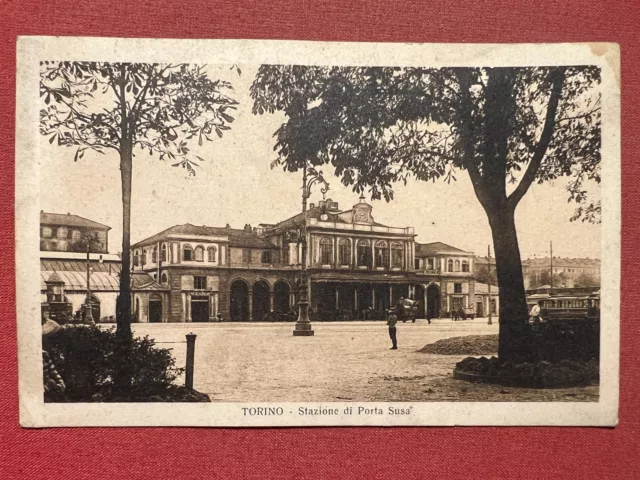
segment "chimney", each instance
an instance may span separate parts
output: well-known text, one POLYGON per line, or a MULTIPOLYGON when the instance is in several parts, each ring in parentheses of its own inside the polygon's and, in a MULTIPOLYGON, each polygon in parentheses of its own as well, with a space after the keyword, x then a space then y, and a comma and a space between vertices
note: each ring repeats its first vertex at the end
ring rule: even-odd
POLYGON ((252 228, 250 224, 246 224, 244 228, 244 231, 248 233, 251 233, 252 232, 252 228))
POLYGON ((225 227, 227 229, 231 229, 231 228, 230 224, 227 223, 225 227))

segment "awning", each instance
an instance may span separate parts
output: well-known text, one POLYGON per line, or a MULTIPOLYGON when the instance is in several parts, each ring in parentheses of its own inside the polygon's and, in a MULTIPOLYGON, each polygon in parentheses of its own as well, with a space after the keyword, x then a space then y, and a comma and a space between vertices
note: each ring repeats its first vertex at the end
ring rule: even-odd
MULTIPOLYGON (((98 271, 94 271, 90 276, 90 288, 92 292, 119 292, 119 277, 117 273, 109 273, 98 271)), ((64 282, 64 287, 66 292, 79 291, 86 291, 86 272, 70 271, 56 271, 57 276, 64 282)), ((132 291, 166 291, 169 287, 158 284, 149 274, 133 274, 132 291)), ((41 291, 45 291, 47 287, 46 282, 55 271, 41 271, 40 276, 41 291)))

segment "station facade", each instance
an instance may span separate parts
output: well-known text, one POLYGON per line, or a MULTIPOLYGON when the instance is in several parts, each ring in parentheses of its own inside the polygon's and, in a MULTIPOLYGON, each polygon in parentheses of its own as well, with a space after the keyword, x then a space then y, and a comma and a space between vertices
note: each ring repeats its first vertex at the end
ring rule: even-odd
MULTIPOLYGON (((329 199, 311 205, 303 218, 302 212, 276 224, 245 225, 242 229, 190 225, 176 225, 132 245, 132 271, 150 276, 165 294, 160 297, 164 303, 155 310, 162 313, 161 322, 210 322, 221 318, 225 321, 261 321, 271 312, 295 312, 301 272, 303 222, 306 222, 307 262, 310 284, 310 306, 312 319, 323 320, 372 319, 384 317, 384 311, 401 297, 418 300, 420 318, 445 316, 453 309, 475 308, 473 269, 473 254, 439 242, 417 244, 413 227, 394 227, 380 224, 374 220, 371 207, 362 197, 351 209, 340 210, 338 204, 329 199)), ((142 304, 136 318, 142 322, 151 320, 149 309, 142 304)))

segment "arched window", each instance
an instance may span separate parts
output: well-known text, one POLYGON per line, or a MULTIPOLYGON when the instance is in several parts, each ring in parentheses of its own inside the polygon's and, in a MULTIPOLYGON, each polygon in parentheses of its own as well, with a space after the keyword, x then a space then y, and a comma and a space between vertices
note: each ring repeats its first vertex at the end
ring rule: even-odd
POLYGON ((163 262, 167 262, 167 245, 163 243, 161 246, 161 261, 163 262))
POLYGON ((217 250, 215 246, 209 246, 207 250, 208 257, 208 261, 212 263, 215 263, 216 261, 216 256, 217 250))
POLYGON ((371 266, 372 255, 371 254, 370 241, 362 239, 357 242, 357 257, 358 255, 357 262, 358 266, 371 266))
POLYGON ((193 259, 193 248, 189 245, 184 245, 183 248, 183 260, 186 261, 192 261, 193 259))
POLYGON ((456 272, 460 272, 460 267, 461 269, 460 263, 459 259, 458 261, 457 259, 455 262, 455 270, 456 272))
POLYGON ((52 229, 48 227, 43 227, 42 230, 42 236, 46 238, 48 238, 52 237, 52 229))
POLYGON ((381 240, 375 243, 375 247, 376 263, 376 267, 389 267, 389 251, 387 242, 381 240))
POLYGON ((66 227, 58 227, 56 235, 58 237, 56 238, 65 239, 68 237, 68 228, 66 227))
POLYGON ((467 260, 463 260, 462 263, 462 272, 464 272, 468 273, 469 271, 469 262, 467 260))
POLYGON ((199 262, 203 262, 204 260, 204 247, 200 246, 197 246, 195 249, 195 260, 199 262))
POLYGON ((283 243, 282 250, 282 264, 286 266, 286 265, 290 265, 290 255, 289 244, 287 243, 283 243))
POLYGON ((328 237, 323 237, 320 242, 320 260, 322 265, 329 265, 333 263, 333 243, 332 239, 328 237))
POLYGON ((151 257, 152 257, 151 260, 152 263, 157 263, 157 247, 154 246, 152 250, 151 257))
POLYGON ((340 265, 349 265, 351 262, 351 244, 349 239, 345 238, 341 238, 338 243, 339 253, 339 261, 340 265))
POLYGON ((145 248, 142 249, 141 260, 141 265, 144 266, 147 262, 146 255, 147 257, 147 249, 145 248))
POLYGON ((168 277, 166 272, 163 272, 161 276, 161 283, 163 284, 167 284, 168 282, 168 277))
POLYGON ((447 271, 452 272, 454 271, 454 266, 453 268, 454 263, 452 259, 449 259, 447 262, 447 271))
POLYGON ((403 264, 404 250, 402 242, 391 242, 391 268, 402 268, 403 264))
POLYGON ((77 230, 73 230, 72 233, 72 240, 75 241, 79 241, 81 238, 81 232, 77 230))
POLYGON ((140 254, 139 250, 136 249, 134 252, 133 259, 133 264, 135 267, 139 266, 139 258, 140 254))

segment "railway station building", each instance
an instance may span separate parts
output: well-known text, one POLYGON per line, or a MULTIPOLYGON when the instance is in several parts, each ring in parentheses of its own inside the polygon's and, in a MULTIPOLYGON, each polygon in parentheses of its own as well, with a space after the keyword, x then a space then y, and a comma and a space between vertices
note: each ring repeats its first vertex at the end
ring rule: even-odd
POLYGON ((165 295, 158 296, 164 304, 155 308, 163 315, 151 317, 148 306, 139 305, 138 321, 185 322, 207 322, 217 320, 219 316, 225 321, 261 321, 271 312, 292 312, 296 310, 302 259, 301 229, 306 221, 307 261, 310 284, 310 310, 314 320, 382 319, 385 309, 402 297, 416 299, 419 305, 419 318, 444 316, 454 309, 475 307, 473 271, 473 254, 439 242, 418 244, 413 226, 386 226, 375 221, 371 206, 361 197, 358 203, 345 210, 340 209, 338 203, 328 199, 310 205, 304 217, 301 213, 274 224, 245 225, 242 229, 184 224, 171 227, 132 245, 132 270, 149 277, 165 295))

